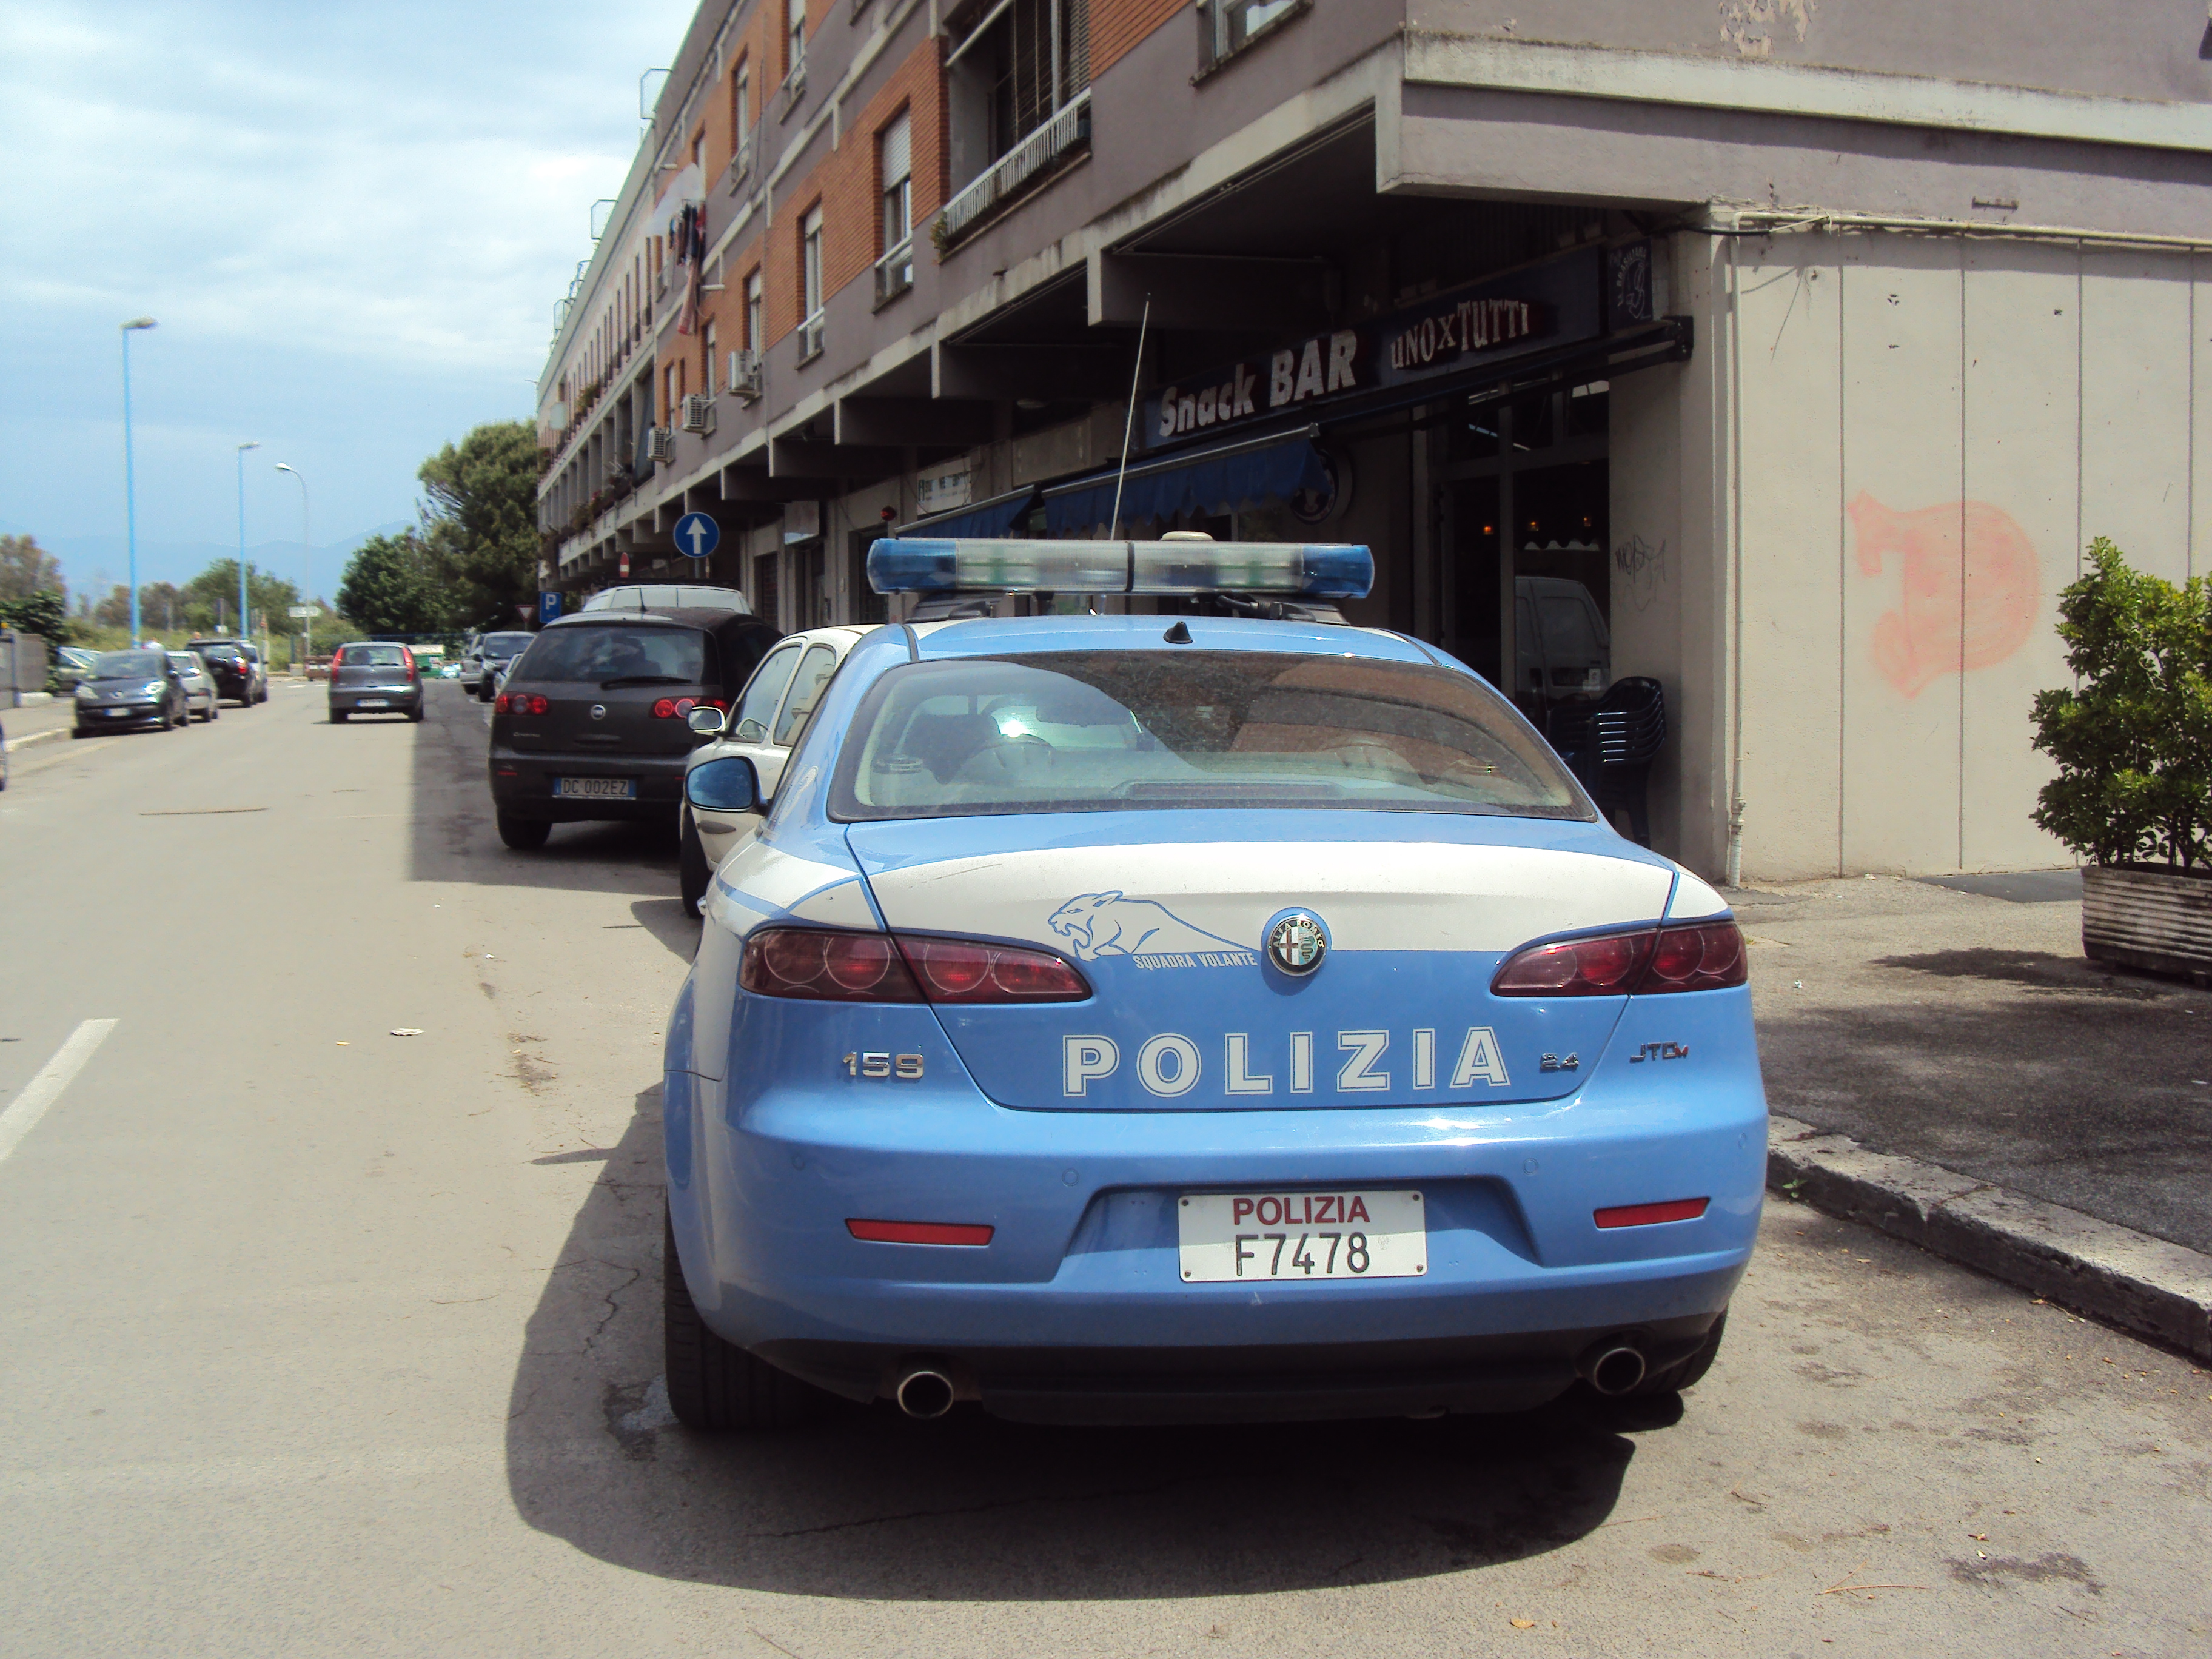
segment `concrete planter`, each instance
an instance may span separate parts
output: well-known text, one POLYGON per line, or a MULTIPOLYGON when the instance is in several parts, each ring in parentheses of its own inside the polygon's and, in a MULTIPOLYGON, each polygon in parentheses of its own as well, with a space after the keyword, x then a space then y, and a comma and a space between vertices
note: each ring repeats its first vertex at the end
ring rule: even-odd
POLYGON ((2185 872, 2154 866, 2091 866, 2084 868, 2083 948, 2087 958, 2126 967, 2188 977, 2202 984, 2212 981, 2212 871, 2185 872))

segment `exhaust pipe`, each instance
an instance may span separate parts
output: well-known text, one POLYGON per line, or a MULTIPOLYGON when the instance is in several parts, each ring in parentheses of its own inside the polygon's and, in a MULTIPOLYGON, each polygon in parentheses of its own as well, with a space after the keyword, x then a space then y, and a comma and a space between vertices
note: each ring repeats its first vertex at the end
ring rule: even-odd
POLYGON ((1603 1396, 1618 1397, 1631 1393, 1645 1379, 1646 1362, 1639 1349, 1623 1345, 1607 1349, 1597 1355, 1588 1365, 1586 1375, 1593 1388, 1603 1396))
POLYGON ((902 1413, 912 1419, 927 1420, 943 1417, 951 1407, 955 1396, 954 1384, 945 1374, 926 1364, 915 1364, 901 1374, 894 1388, 894 1398, 902 1413))

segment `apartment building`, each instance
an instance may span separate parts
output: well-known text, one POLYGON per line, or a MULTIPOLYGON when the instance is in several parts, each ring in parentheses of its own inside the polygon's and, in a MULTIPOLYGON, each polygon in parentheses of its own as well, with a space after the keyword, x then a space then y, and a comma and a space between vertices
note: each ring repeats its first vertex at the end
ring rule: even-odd
POLYGON ((2197 0, 1924 7, 1899 0, 1522 0, 1509 9, 1450 0, 708 0, 683 39, 626 184, 561 311, 539 396, 546 587, 574 592, 663 571, 732 582, 786 628, 891 614, 863 578, 867 544, 901 526, 945 535, 1101 536, 1119 531, 1369 543, 1378 580, 1354 620, 1406 631, 1461 657, 1538 718, 1598 674, 1659 680, 1671 727, 1650 785, 1655 844, 1717 878, 2035 867, 2065 858, 2027 819, 2045 771, 2028 745, 2029 696, 2063 679, 2054 605, 2089 537, 2112 535, 2142 567, 2179 578, 2212 562, 2212 38, 2197 0), (685 512, 708 514, 722 532, 710 561, 683 559, 671 533, 685 512))

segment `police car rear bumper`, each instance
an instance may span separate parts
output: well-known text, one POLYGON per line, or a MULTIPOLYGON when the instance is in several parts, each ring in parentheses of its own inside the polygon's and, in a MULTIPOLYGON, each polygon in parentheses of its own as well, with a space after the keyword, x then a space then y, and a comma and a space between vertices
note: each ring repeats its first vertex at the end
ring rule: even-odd
POLYGON ((692 1298, 718 1334, 826 1388, 857 1399, 881 1395, 904 1365, 927 1359, 1000 1414, 1070 1422, 1203 1420, 1518 1409, 1558 1395, 1599 1340, 1625 1336, 1655 1370, 1693 1351, 1748 1265, 1764 1191, 1766 1111, 1754 1073, 1702 1098, 1694 1117, 1589 1085, 1576 1098, 1454 1122, 1450 1109, 1114 1115, 1014 1112, 981 1103, 943 1117, 921 1099, 886 1116, 844 1097, 768 1096, 727 1113, 720 1085, 685 1072, 666 1077, 672 1214, 692 1298), (1417 1187, 1427 1200, 1427 1274, 1384 1280, 1186 1284, 1180 1276, 1174 1197, 1181 1192, 1417 1187), (854 1218, 992 1224, 983 1248, 866 1243, 845 1226, 854 1218), (1702 1218, 1648 1227, 1597 1229, 1595 1209, 1687 1197, 1710 1200, 1702 1218))

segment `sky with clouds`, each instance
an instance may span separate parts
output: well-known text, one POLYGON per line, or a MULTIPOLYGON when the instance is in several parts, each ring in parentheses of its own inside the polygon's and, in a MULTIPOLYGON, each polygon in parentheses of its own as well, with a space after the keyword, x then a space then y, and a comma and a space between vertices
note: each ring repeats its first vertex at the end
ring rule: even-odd
MULTIPOLYGON (((374 526, 413 519, 421 460, 482 421, 529 417, 558 299, 589 246, 590 204, 617 192, 639 141, 639 76, 672 59, 694 8, 690 0, 582 4, 568 0, 344 0, 80 4, 0 0, 0 528, 63 547, 75 586, 95 560, 116 580, 125 523, 118 323, 143 313, 160 320, 131 343, 142 580, 192 574, 147 566, 146 549, 237 542, 236 445, 260 441, 246 459, 246 537, 252 545, 300 536, 301 491, 273 463, 291 462, 311 487, 313 543, 340 545, 374 526)), ((334 591, 337 571, 317 569, 316 591, 334 591)))

